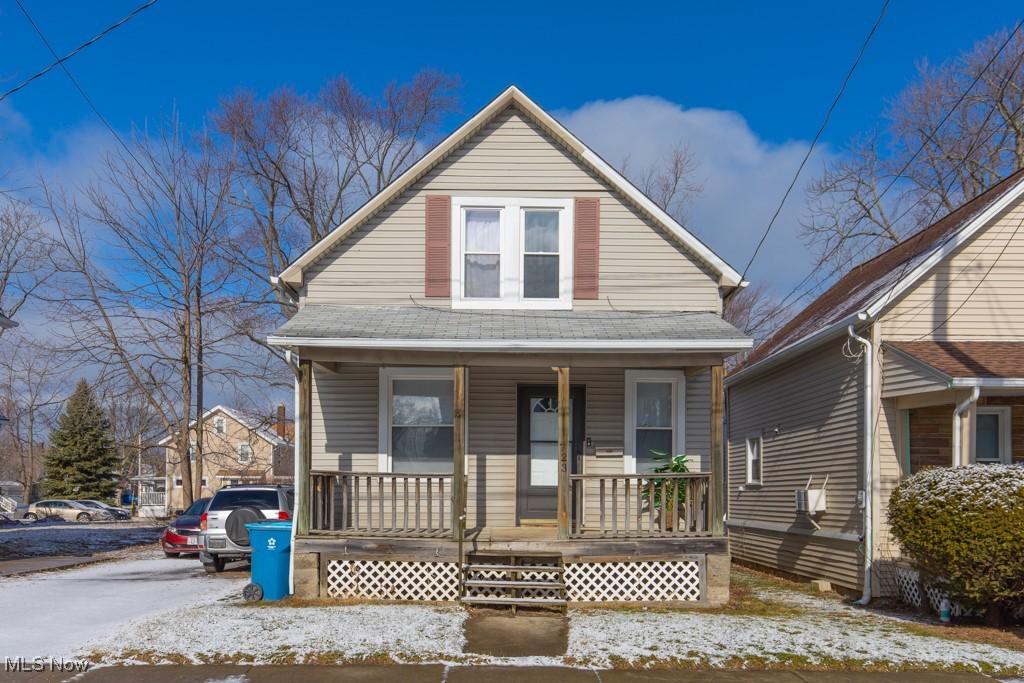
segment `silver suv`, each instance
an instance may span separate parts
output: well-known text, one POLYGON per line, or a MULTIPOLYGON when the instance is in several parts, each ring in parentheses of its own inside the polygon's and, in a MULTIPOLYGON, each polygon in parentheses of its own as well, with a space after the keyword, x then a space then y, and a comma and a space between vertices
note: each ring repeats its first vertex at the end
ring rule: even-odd
POLYGON ((222 572, 228 560, 246 558, 251 552, 249 533, 244 525, 266 519, 281 520, 291 519, 294 502, 294 488, 289 485, 229 485, 217 491, 213 496, 206 511, 200 515, 200 525, 202 537, 200 560, 208 572, 222 572))

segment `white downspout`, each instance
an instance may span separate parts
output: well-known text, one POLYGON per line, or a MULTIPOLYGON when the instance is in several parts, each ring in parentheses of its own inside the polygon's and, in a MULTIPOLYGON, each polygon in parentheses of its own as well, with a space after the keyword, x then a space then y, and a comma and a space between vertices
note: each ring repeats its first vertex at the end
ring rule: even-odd
MULTIPOLYGON (((285 355, 287 363, 295 375, 294 384, 294 402, 293 413, 294 419, 293 442, 293 482, 295 474, 299 471, 299 447, 301 437, 302 422, 299 418, 299 391, 298 358, 292 351, 286 351, 285 355)), ((305 486, 300 485, 294 485, 294 506, 292 511, 291 542, 291 551, 289 561, 289 595, 294 595, 294 574, 296 527, 296 515, 301 505, 306 503, 303 499, 305 486)))
POLYGON ((970 396, 957 405, 954 411, 952 427, 952 467, 958 467, 968 463, 963 462, 962 456, 961 429, 961 421, 963 413, 972 405, 977 402, 980 395, 980 387, 975 385, 970 396))
POLYGON ((863 595, 855 604, 866 605, 872 600, 873 535, 872 499, 873 475, 873 466, 874 402, 873 377, 874 349, 871 341, 856 334, 852 323, 847 329, 849 338, 861 344, 864 350, 864 367, 865 371, 864 390, 864 458, 864 566, 863 595))

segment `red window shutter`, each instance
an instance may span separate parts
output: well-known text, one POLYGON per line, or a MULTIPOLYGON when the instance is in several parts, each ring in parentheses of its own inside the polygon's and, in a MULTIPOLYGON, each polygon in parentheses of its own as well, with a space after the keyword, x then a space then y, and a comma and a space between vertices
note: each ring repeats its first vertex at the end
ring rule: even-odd
POLYGON ((425 297, 450 297, 451 262, 451 197, 444 195, 427 195, 426 199, 425 214, 425 297))
POLYGON ((575 199, 574 216, 574 299, 599 299, 599 244, 600 222, 600 199, 593 197, 579 197, 575 199))

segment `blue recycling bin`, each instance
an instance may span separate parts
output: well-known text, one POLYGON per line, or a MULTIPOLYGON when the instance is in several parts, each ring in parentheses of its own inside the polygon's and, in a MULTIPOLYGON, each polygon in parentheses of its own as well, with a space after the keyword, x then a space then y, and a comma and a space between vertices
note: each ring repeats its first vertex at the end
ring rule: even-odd
POLYGON ((289 579, 292 521, 270 521, 245 524, 250 536, 251 555, 251 583, 244 588, 243 595, 247 600, 279 600, 289 595, 289 579))

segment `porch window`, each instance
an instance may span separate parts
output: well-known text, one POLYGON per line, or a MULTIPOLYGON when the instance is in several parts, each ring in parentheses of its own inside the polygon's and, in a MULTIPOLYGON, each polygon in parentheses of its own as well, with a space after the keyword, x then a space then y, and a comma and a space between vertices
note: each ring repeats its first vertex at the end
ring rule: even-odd
POLYGON ((457 198, 452 198, 452 308, 525 309, 570 309, 572 302, 572 238, 573 204, 571 199, 488 197, 457 198))
POLYGON ((625 465, 626 473, 640 473, 649 472, 666 463, 668 458, 684 452, 684 399, 685 379, 680 371, 626 371, 626 458, 625 465))
POLYGON ((405 473, 449 473, 453 470, 454 400, 454 381, 451 369, 411 368, 381 368, 381 423, 384 428, 381 435, 381 470, 405 473))
POLYGON ((1012 458, 1011 449, 1011 408, 1007 406, 979 406, 977 410, 975 427, 975 461, 979 463, 1010 463, 1012 458))
POLYGON ((754 436, 746 439, 746 484, 758 486, 762 483, 763 455, 763 436, 754 436))

